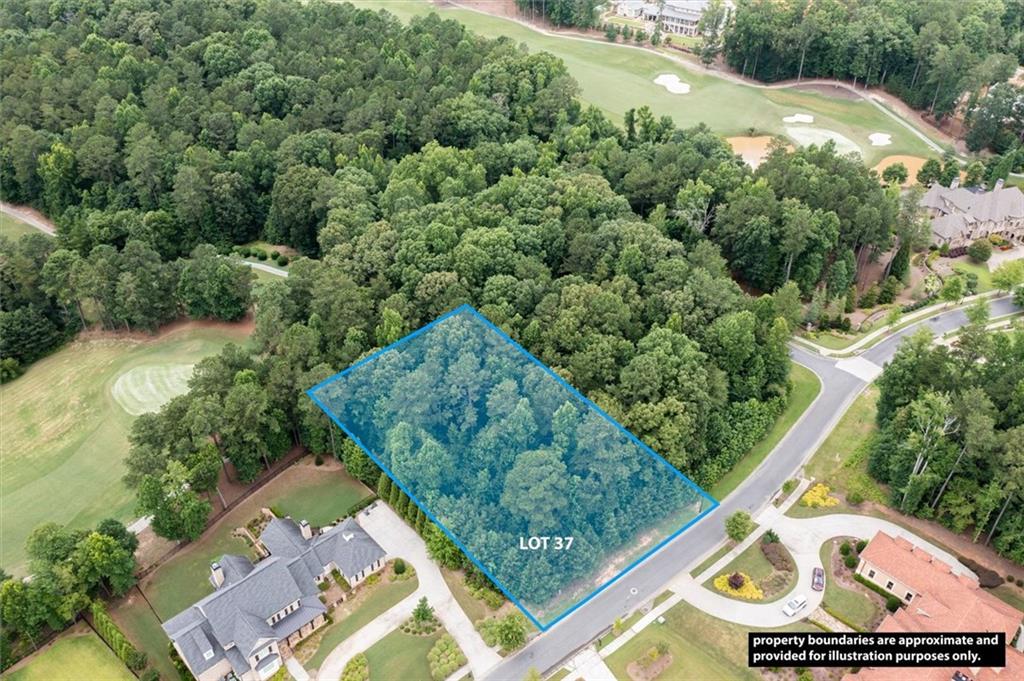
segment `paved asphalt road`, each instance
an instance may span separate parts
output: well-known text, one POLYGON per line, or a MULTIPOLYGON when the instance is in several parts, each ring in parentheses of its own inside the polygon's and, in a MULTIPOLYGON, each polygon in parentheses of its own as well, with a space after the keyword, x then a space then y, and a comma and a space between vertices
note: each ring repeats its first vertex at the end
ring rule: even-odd
MULTIPOLYGON (((854 376, 835 367, 835 361, 794 346, 790 352, 794 360, 815 372, 822 381, 822 389, 818 397, 757 470, 712 513, 556 625, 536 638, 525 648, 493 668, 485 678, 489 681, 521 681, 532 667, 543 673, 555 667, 586 645, 615 620, 638 604, 651 599, 664 590, 671 578, 718 544, 724 536, 724 519, 736 510, 759 511, 814 452, 867 384, 854 376)), ((889 361, 904 338, 925 325, 939 335, 967 323, 963 310, 954 310, 910 326, 864 352, 861 356, 880 365, 889 361)), ((991 302, 992 317, 1010 313, 1016 309, 1008 297, 991 302)))

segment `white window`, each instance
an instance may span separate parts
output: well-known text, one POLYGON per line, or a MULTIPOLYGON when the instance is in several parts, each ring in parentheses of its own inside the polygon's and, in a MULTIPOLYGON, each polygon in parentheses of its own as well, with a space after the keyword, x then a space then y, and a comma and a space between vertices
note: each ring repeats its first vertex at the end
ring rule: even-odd
POLYGON ((886 589, 892 590, 891 589, 893 588, 894 584, 894 582, 890 580, 886 584, 886 589))

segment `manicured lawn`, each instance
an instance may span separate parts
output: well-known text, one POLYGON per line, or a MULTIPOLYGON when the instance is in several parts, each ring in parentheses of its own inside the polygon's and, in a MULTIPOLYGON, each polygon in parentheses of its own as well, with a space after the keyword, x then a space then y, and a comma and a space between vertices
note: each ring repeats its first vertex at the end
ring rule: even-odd
POLYGON ((751 578, 765 592, 765 598, 757 603, 767 603, 775 601, 785 596, 791 591, 797 580, 798 574, 794 563, 794 568, 792 572, 786 573, 777 572, 761 551, 760 540, 752 544, 717 574, 712 576, 706 580, 703 586, 708 589, 727 598, 733 597, 716 589, 713 584, 714 578, 721 574, 731 574, 735 572, 742 572, 751 578))
POLYGON ((78 528, 90 527, 107 516, 128 520, 133 517, 134 495, 122 485, 123 461, 128 452, 127 432, 134 417, 125 411, 111 394, 118 377, 133 368, 187 366, 218 352, 228 342, 245 343, 250 326, 246 325, 208 327, 188 323, 153 339, 100 338, 75 342, 32 365, 24 375, 0 388, 0 401, 5 405, 4 418, 0 420, 0 439, 5 445, 0 479, 4 492, 0 505, 0 564, 9 571, 24 571, 24 541, 34 527, 50 520, 78 528))
MULTIPOLYGON (((840 586, 833 577, 830 568, 826 567, 826 583, 823 604, 828 610, 840 616, 848 622, 856 625, 865 630, 869 630, 873 622, 879 614, 879 610, 875 604, 866 594, 840 586)), ((821 546, 820 553, 822 565, 831 566, 831 555, 834 543, 830 540, 821 546)))
POLYGON ((966 257, 955 260, 952 264, 953 270, 961 274, 974 273, 978 278, 977 293, 984 293, 994 289, 991 278, 991 274, 986 264, 978 264, 966 257))
MULTIPOLYGON (((666 624, 652 623, 605 661, 619 681, 629 681, 626 667, 660 642, 666 643, 674 660, 659 678, 668 679, 700 679, 704 681, 729 681, 741 679, 758 680, 760 676, 757 671, 747 668, 747 633, 751 628, 729 623, 707 614, 682 601, 665 613, 666 624)), ((774 631, 820 631, 811 624, 795 623, 774 631)))
POLYGON ((606 646, 631 627, 640 619, 644 616, 644 613, 637 611, 621 622, 618 632, 614 630, 597 640, 597 649, 599 650, 606 646))
POLYGON ((28 661, 27 665, 5 675, 6 681, 79 681, 86 678, 92 681, 134 681, 135 677, 107 646, 91 631, 80 629, 74 633, 63 636, 52 645, 28 661))
POLYGON ((346 474, 340 466, 314 466, 308 457, 301 462, 285 470, 256 494, 235 508, 197 541, 179 553, 144 580, 142 587, 153 606, 164 620, 171 617, 212 591, 208 578, 210 563, 226 553, 253 556, 247 543, 233 534, 234 530, 259 515, 261 507, 275 507, 297 519, 305 517, 313 526, 319 526, 340 517, 355 503, 369 494, 369 490, 346 474))
MULTIPOLYGON (((1006 584, 1004 584, 994 589, 989 589, 988 591, 1003 601, 1019 610, 1024 611, 1024 589, 1006 584)), ((1024 573, 1024 569, 1020 572, 1024 573)))
MULTIPOLYGON (((319 667, 334 648, 348 637, 414 592, 418 585, 418 577, 391 583, 386 581, 375 586, 369 596, 360 600, 355 600, 344 605, 355 608, 351 613, 330 625, 325 631, 316 651, 303 665, 310 670, 319 667)), ((389 678, 429 678, 429 667, 425 677, 407 677, 397 676, 389 678)), ((426 664, 426 653, 432 643, 423 651, 423 663, 426 664)), ((377 678, 373 671, 373 664, 371 659, 371 677, 377 678)), ((418 638, 401 634, 409 639, 418 638)))
POLYGON ((793 388, 788 405, 768 434, 743 457, 710 491, 711 495, 717 499, 723 499, 740 485, 760 464, 775 447, 814 400, 820 391, 821 383, 815 374, 807 368, 794 363, 791 367, 790 378, 793 388))
MULTIPOLYGON (((855 489, 867 500, 884 503, 888 500, 885 491, 867 472, 867 461, 870 439, 878 429, 875 423, 878 388, 871 384, 857 398, 825 441, 804 467, 805 475, 830 486, 833 493, 847 494, 855 489)), ((845 504, 826 508, 810 508, 801 506, 798 500, 786 514, 795 517, 809 517, 838 512, 858 512, 845 504)))
POLYGON ((41 234, 46 234, 31 225, 13 216, 4 213, 0 213, 0 235, 4 236, 14 241, 26 234, 36 233, 41 234))
POLYGON ((371 681, 392 681, 404 679, 425 681, 431 679, 430 668, 427 655, 433 645, 443 634, 442 629, 429 636, 413 636, 397 630, 389 634, 372 646, 365 652, 368 662, 371 681))
POLYGON ((177 678, 177 672, 168 655, 168 639, 157 618, 134 588, 125 598, 112 608, 110 614, 122 630, 137 648, 147 654, 149 665, 157 669, 163 679, 173 680, 177 678))
POLYGON ((442 568, 442 574, 454 597, 472 623, 496 614, 488 605, 471 594, 465 584, 463 572, 442 568))
MULTIPOLYGON (((815 94, 790 90, 768 90, 734 83, 712 75, 692 71, 666 55, 609 43, 603 39, 591 40, 545 35, 509 20, 466 10, 447 9, 440 11, 441 16, 459 21, 478 34, 490 37, 506 36, 529 47, 531 51, 547 51, 561 58, 580 86, 582 98, 620 121, 626 109, 648 105, 656 116, 670 115, 681 128, 704 122, 722 135, 745 135, 751 129, 763 134, 785 134, 784 116, 800 112, 815 115, 813 126, 842 134, 858 145, 868 165, 872 166, 886 156, 896 154, 932 156, 930 148, 903 126, 868 102, 829 98, 815 94), (691 87, 691 93, 684 95, 673 94, 652 82, 658 75, 672 72, 691 87), (873 131, 892 134, 892 144, 884 147, 871 147, 868 137, 873 131)), ((435 11, 435 6, 425 1, 398 3, 381 0, 357 0, 357 6, 388 10, 403 20, 435 11)))

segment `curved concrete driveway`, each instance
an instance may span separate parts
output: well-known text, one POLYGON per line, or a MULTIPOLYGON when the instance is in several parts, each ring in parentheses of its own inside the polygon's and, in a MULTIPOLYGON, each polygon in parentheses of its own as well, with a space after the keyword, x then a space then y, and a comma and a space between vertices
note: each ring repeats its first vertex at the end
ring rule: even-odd
POLYGON ((320 681, 334 681, 340 678, 345 665, 356 654, 365 650, 408 620, 417 601, 425 596, 439 619, 467 657, 474 678, 479 678, 502 659, 497 653, 486 645, 472 623, 452 595, 438 567, 429 557, 423 541, 388 505, 378 502, 357 515, 357 521, 391 557, 401 557, 415 568, 419 582, 417 590, 337 646, 320 667, 317 677, 320 681))
MULTIPOLYGON (((777 532, 782 542, 792 554, 798 571, 797 585, 789 593, 769 603, 747 602, 724 597, 704 587, 686 573, 670 587, 692 605, 720 619, 751 627, 768 628, 780 627, 793 622, 794 618, 785 616, 781 610, 785 602, 800 593, 808 598, 808 605, 797 620, 811 614, 821 603, 824 593, 811 589, 812 570, 816 567, 822 567, 819 550, 823 544, 838 536, 850 536, 870 540, 879 530, 895 537, 902 537, 950 565, 954 573, 976 576, 948 552, 889 521, 875 517, 846 514, 831 514, 820 517, 801 519, 784 516, 777 518, 770 528, 777 532)), ((770 527, 762 526, 756 536, 763 534, 770 527)))

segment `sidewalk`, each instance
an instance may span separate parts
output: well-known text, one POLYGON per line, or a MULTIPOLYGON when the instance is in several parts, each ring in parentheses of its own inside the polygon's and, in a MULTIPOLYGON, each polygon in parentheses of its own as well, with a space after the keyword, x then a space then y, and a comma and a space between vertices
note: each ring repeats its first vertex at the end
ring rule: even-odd
MULTIPOLYGON (((963 298, 960 303, 951 307, 948 302, 944 302, 929 306, 908 314, 900 319, 897 325, 900 329, 909 326, 908 322, 915 322, 945 311, 962 308, 979 299, 991 298, 997 300, 1008 296, 1007 292, 991 291, 963 298)), ((865 345, 872 346, 878 338, 890 332, 890 326, 883 326, 873 331, 848 347, 840 349, 835 349, 824 347, 804 338, 794 337, 795 342, 824 356, 843 356, 857 354, 865 345)))

